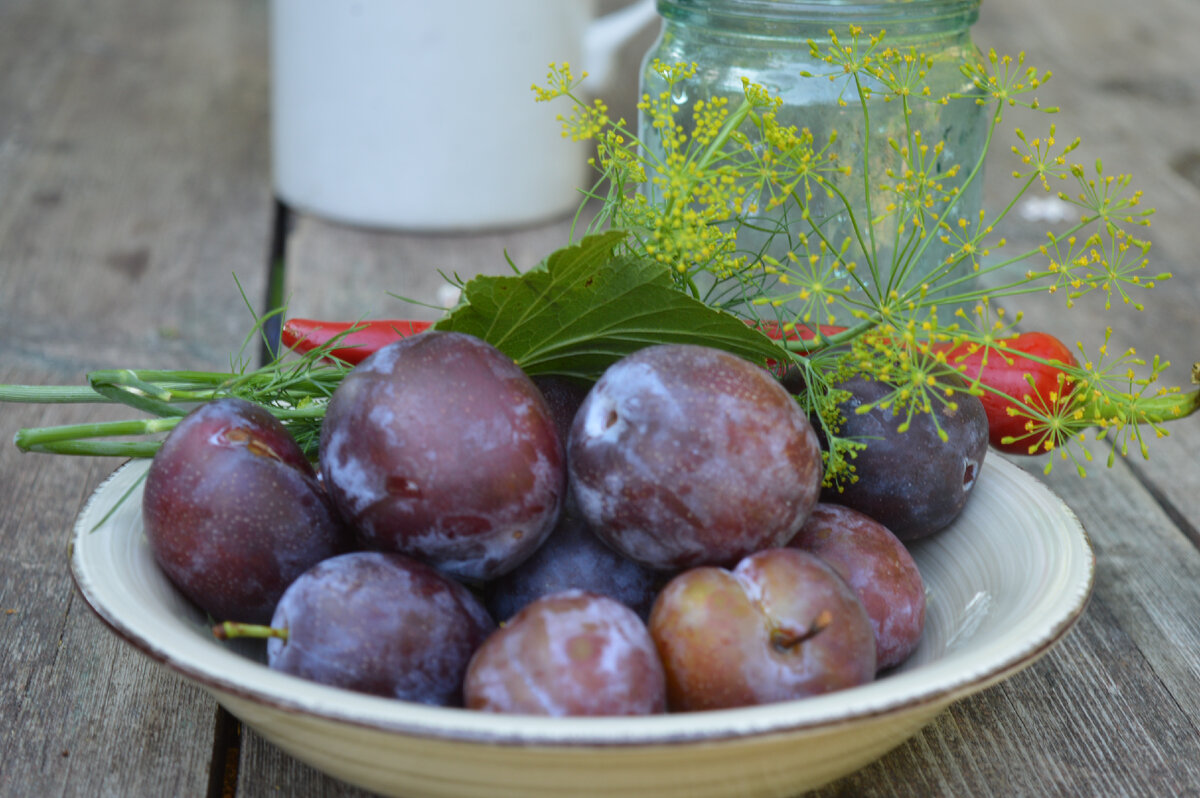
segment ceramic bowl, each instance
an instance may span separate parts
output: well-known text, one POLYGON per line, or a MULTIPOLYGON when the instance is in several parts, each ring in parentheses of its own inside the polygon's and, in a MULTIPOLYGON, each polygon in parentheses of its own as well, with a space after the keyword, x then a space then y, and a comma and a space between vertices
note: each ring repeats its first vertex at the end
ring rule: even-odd
POLYGON ((141 482, 147 463, 123 466, 98 489, 76 523, 70 562, 78 590, 101 619, 137 650, 211 693, 226 709, 283 750, 340 779, 388 796, 475 796, 791 796, 860 769, 912 735, 952 703, 1025 669, 1059 640, 1084 610, 1093 581, 1094 559, 1085 531, 1069 508, 1037 480, 993 452, 965 512, 952 527, 911 547, 928 589, 927 622, 921 645, 908 662, 867 685, 818 697, 757 707, 638 718, 560 719, 498 715, 417 705, 325 687, 273 671, 264 664, 263 648, 214 640, 203 616, 171 586, 155 565, 143 534, 140 511, 141 482))

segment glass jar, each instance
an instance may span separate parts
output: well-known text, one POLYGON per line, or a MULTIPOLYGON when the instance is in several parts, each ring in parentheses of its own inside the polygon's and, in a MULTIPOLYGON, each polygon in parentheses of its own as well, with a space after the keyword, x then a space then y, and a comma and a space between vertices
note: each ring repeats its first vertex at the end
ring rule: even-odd
MULTIPOLYGON (((779 258, 803 239, 811 248, 814 230, 832 249, 847 244, 840 261, 854 272, 853 286, 869 290, 921 283, 957 248, 956 227, 978 225, 982 198, 982 162, 990 121, 991 107, 977 103, 971 70, 984 64, 969 32, 979 14, 978 0, 656 0, 664 27, 642 66, 641 96, 657 97, 669 86, 653 64, 697 64, 695 75, 671 86, 679 124, 687 131, 694 103, 724 96, 732 109, 744 99, 744 78, 783 101, 776 115, 781 124, 811 131, 816 150, 833 138, 828 151, 850 174, 828 173, 836 192, 815 192, 804 219, 785 217, 786 234, 762 245, 763 232, 738 237, 742 250, 761 248, 779 258), (901 98, 894 89, 865 71, 852 74, 820 57, 836 42, 841 49, 856 39, 859 52, 866 52, 872 36, 884 33, 876 55, 885 48, 917 56, 929 94, 901 98), (938 216, 923 219, 925 236, 914 238, 912 209, 897 208, 895 187, 914 167, 914 152, 924 142, 930 149, 916 169, 942 190, 937 204, 926 209, 938 216), (865 114, 854 81, 857 75, 869 92, 865 114), (943 104, 938 99, 955 94, 969 96, 943 104), (866 262, 877 264, 873 271, 860 267, 866 262)), ((644 109, 639 115, 639 138, 651 151, 662 141, 644 109)))

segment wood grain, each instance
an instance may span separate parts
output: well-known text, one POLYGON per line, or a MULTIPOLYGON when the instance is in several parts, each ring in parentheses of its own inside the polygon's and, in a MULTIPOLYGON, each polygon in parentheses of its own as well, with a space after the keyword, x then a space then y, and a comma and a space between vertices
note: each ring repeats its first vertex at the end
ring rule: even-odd
MULTIPOLYGON (((1174 0, 1160 0, 1136 10, 1125 3, 1104 0, 1088 5, 1087 13, 1073 12, 1073 3, 1049 5, 1026 0, 1002 3, 985 3, 978 41, 1007 51, 1025 50, 1028 61, 1055 72, 1038 97, 1063 109, 1041 123, 1055 122, 1064 141, 1078 135, 1084 141, 1071 160, 1090 165, 1101 157, 1107 174, 1131 174, 1134 188, 1145 192, 1144 205, 1157 210, 1144 234, 1152 243, 1148 273, 1171 272, 1175 276, 1144 295, 1147 311, 1136 312, 1118 302, 1110 313, 1095 299, 1080 300, 1068 313, 1061 298, 1045 296, 1021 300, 1027 316, 1026 328, 1038 327, 1054 332, 1070 343, 1082 342, 1093 359, 1107 327, 1113 328, 1111 352, 1134 348, 1146 360, 1159 354, 1173 364, 1161 384, 1188 390, 1190 365, 1200 360, 1200 273, 1197 268, 1200 239, 1200 181, 1194 168, 1200 148, 1195 132, 1200 125, 1200 83, 1193 79, 1198 58, 1193 33, 1200 24, 1200 5, 1174 0)), ((1192 539, 1200 512, 1200 474, 1195 453, 1200 449, 1200 418, 1192 417, 1171 425, 1169 438, 1151 441, 1153 457, 1146 463, 1135 449, 1129 459, 1137 477, 1163 499, 1176 522, 1191 529, 1192 539)), ((1043 242, 1046 224, 1018 221, 1009 232, 1014 249, 1043 242)), ((1012 158, 990 162, 989 199, 994 208, 1001 202, 1012 158)))
MULTIPOLYGON (((4 673, 4 688, 0 693, 0 760, 0 795, 122 795, 203 794, 208 784, 215 702, 129 648, 98 621, 76 592, 67 566, 66 544, 76 517, 91 492, 117 464, 109 460, 23 454, 10 444, 0 450, 0 551, 0 673, 4 673)), ((16 405, 3 408, 4 428, 102 420, 118 414, 112 408, 97 405, 61 406, 16 405)), ((46 383, 52 375, 45 371, 0 367, 0 382, 46 383)))
POLYGON ((327 319, 392 318, 435 319, 457 299, 452 286, 454 275, 467 279, 478 274, 507 274, 513 272, 505 256, 524 271, 569 240, 570 220, 560 219, 522 229, 451 234, 405 234, 363 230, 337 225, 311 216, 297 215, 287 246, 286 294, 289 316, 327 319))
MULTIPOLYGON (((58 0, 10 0, 0 5, 0 331, 0 382, 76 382, 88 368, 130 365, 220 367, 240 344, 251 318, 231 275, 238 274, 253 305, 263 297, 273 224, 268 158, 266 0, 164 3, 159 0, 107 0, 87 5, 58 0)), ((1093 465, 1083 481, 1062 463, 1045 480, 1081 516, 1098 553, 1096 590, 1085 616, 1062 644, 1026 671, 948 710, 920 734, 869 767, 818 792, 824 796, 1174 795, 1195 793, 1200 781, 1200 552, 1200 469, 1195 468, 1200 422, 1188 418, 1153 446, 1153 459, 1093 465)), ((0 673, 0 795, 208 795, 367 795, 307 767, 246 730, 233 738, 236 772, 228 771, 214 701, 120 643, 87 609, 73 590, 63 547, 83 500, 116 463, 20 454, 0 446, 0 673)), ((1086 301, 1067 314, 1056 297, 1030 298, 1023 326, 1047 329, 1094 349, 1107 325, 1117 346, 1161 353, 1176 363, 1168 382, 1184 387, 1200 329, 1195 253, 1200 250, 1200 84, 1195 83, 1200 6, 1187 0, 1063 0, 986 2, 974 36, 981 46, 1016 53, 1056 74, 1038 95, 1063 111, 1023 125, 1034 135, 1054 121, 1060 136, 1082 135, 1081 162, 1102 158, 1109 172, 1132 172, 1154 208, 1152 268, 1177 275, 1151 296, 1152 312, 1111 314, 1086 301)), ((297 214, 284 240, 291 315, 434 317, 436 310, 407 304, 392 294, 438 305, 445 274, 505 273, 505 252, 524 268, 568 240, 566 218, 522 229, 441 235, 364 231, 297 214)), ((2 406, 0 440, 21 426, 116 417, 122 412, 102 407, 2 406)), ((1001 148, 989 162, 988 205, 1002 205, 1011 158, 1001 148)), ((640 55, 629 52, 609 104, 629 108, 640 55)), ((1008 249, 1040 243, 1046 223, 1015 219, 1008 249)))
POLYGON ((88 5, 25 3, 5 9, 4 52, 8 63, 0 133, 0 245, 5 267, 0 273, 0 335, 28 352, 48 341, 117 341, 130 356, 160 347, 179 352, 183 340, 191 358, 216 367, 238 346, 251 320, 233 276, 238 273, 253 303, 263 295, 271 208, 267 179, 264 10, 262 3, 189 4, 108 0, 88 5))
MULTIPOLYGON (((221 367, 239 345, 250 318, 231 274, 238 271, 253 302, 263 293, 272 208, 266 170, 265 4, 261 2, 168 3, 113 0, 89 4, 17 1, 0 5, 0 333, 0 382, 79 384, 88 368, 123 366, 221 367)), ((96 619, 74 590, 65 549, 74 518, 91 490, 117 465, 114 461, 23 455, 7 442, 18 427, 130 416, 111 407, 7 406, 0 408, 0 539, 0 667, 5 683, 0 695, 0 795, 205 795, 209 787, 217 706, 213 700, 126 646, 96 619)))

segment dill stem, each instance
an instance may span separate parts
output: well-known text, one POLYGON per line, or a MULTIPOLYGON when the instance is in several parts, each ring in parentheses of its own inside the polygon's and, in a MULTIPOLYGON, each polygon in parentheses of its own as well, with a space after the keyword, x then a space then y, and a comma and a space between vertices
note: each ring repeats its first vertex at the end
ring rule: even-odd
MULTIPOLYGON (((89 385, 36 385, 0 384, 0 402, 50 404, 114 403, 113 399, 99 392, 89 385)), ((119 370, 142 381, 155 384, 159 388, 172 393, 189 390, 199 386, 216 387, 234 380, 238 375, 226 373, 158 370, 119 370)), ((90 384, 94 376, 113 375, 117 370, 102 370, 88 374, 90 384)), ((198 394, 189 392, 187 399, 194 399, 198 394)))
MULTIPOLYGON (((871 125, 867 97, 864 91, 859 74, 855 72, 853 77, 858 94, 864 122, 864 134, 862 144, 863 151, 862 156, 863 172, 862 176, 864 195, 864 211, 865 217, 868 222, 868 235, 870 243, 871 262, 877 267, 875 260, 878 252, 874 224, 870 224, 870 220, 874 219, 872 201, 870 159, 871 125)), ((854 226, 864 252, 867 251, 856 222, 854 226)), ((879 284, 879 275, 875 274, 875 279, 877 287, 879 284)), ((849 211, 852 219, 853 212, 849 211)), ((907 114, 905 117, 907 125, 907 114)))
POLYGON ((33 446, 26 450, 32 453, 77 456, 131 458, 152 458, 161 446, 161 442, 156 440, 126 441, 92 440, 70 440, 33 446))
POLYGON ((1200 390, 1187 393, 1167 393, 1149 397, 1122 401, 1116 401, 1103 395, 1092 399, 1085 403, 1084 419, 1101 419, 1112 421, 1158 424, 1176 420, 1189 416, 1200 410, 1200 390))
POLYGON ((14 443, 23 451, 34 451, 46 445, 78 440, 105 437, 147 435, 168 431, 174 428, 179 421, 179 417, 169 417, 109 422, 99 422, 20 429, 14 437, 14 443))
MULTIPOLYGON (((979 278, 996 273, 1012 265, 1028 259, 1042 251, 1040 246, 984 267, 977 272, 973 272, 948 280, 944 279, 953 267, 959 265, 960 260, 942 267, 942 274, 937 276, 939 290, 945 295, 952 289, 964 284, 976 282, 979 278)), ((1046 286, 1028 279, 1015 279, 1008 283, 971 292, 961 296, 966 297, 975 295, 1006 296, 1046 292, 1046 286)), ((1054 243, 1070 238, 1089 226, 1090 222, 1084 221, 1074 225, 1062 233, 1054 235, 1054 243)), ((964 301, 954 296, 950 301, 964 301)), ((911 297, 911 291, 905 298, 911 297)))
MULTIPOLYGON (((994 136, 1002 118, 1002 105, 997 105, 983 143, 980 156, 970 173, 958 187, 958 190, 939 214, 943 220, 950 216, 969 186, 978 179, 984 167, 987 154, 991 149, 994 136)), ((912 263, 918 263, 923 258, 926 251, 933 241, 938 240, 938 235, 928 235, 912 256, 912 263)))
MULTIPOLYGON (((892 266, 890 270, 886 287, 881 296, 889 295, 903 284, 903 278, 912 270, 914 262, 910 253, 913 245, 923 237, 919 234, 923 229, 923 225, 913 225, 909 234, 907 243, 900 247, 901 228, 906 225, 901 224, 897 226, 893 242, 892 266)), ((911 110, 907 96, 902 96, 901 100, 905 134, 905 147, 911 158, 918 149, 911 120, 911 110)), ((868 133, 870 131, 868 119, 868 133)))
MULTIPOLYGON (((723 155, 722 150, 729 137, 742 123, 750 113, 752 109, 749 99, 744 99, 737 109, 725 122, 698 160, 698 166, 691 172, 685 188, 675 192, 675 196, 669 198, 663 209, 663 217, 669 217, 675 206, 678 197, 690 197, 700 178, 694 175, 704 173, 718 156, 723 155)), ((696 297, 700 296, 692 284, 692 292, 696 297)))
MULTIPOLYGON (((880 286, 879 274, 874 249, 868 251, 859 226, 859 222, 851 204, 840 188, 834 183, 821 180, 821 185, 828 189, 839 198, 847 212, 847 215, 859 246, 866 260, 875 287, 880 286)), ((811 230, 830 252, 836 253, 837 264, 845 268, 847 265, 841 253, 828 238, 822 226, 814 223, 811 230)), ((870 289, 858 276, 855 271, 846 269, 849 278, 855 282, 864 293, 869 293, 870 289)), ((802 200, 793 189, 790 195, 802 210, 802 218, 811 219, 802 200)))
POLYGON ((820 341, 788 340, 781 342, 786 349, 794 353, 805 354, 817 349, 824 349, 834 347, 854 340, 869 330, 873 329, 879 322, 879 318, 873 317, 843 331, 832 335, 822 335, 820 341))
POLYGON ((111 403, 110 399, 85 386, 50 386, 7 384, 0 384, 0 402, 13 403, 62 404, 99 403, 111 403))
POLYGON ((716 155, 721 151, 730 136, 742 123, 751 111, 751 104, 748 99, 744 99, 735 111, 725 122, 705 151, 700 161, 701 169, 707 169, 716 155))
MULTIPOLYGON (((140 457, 153 455, 160 445, 159 441, 106 441, 94 439, 127 436, 144 436, 165 433, 173 429, 183 417, 174 415, 163 417, 25 428, 18 430, 13 439, 15 446, 26 452, 96 456, 140 457)), ((297 408, 263 405, 264 409, 283 421, 323 418, 325 411, 323 403, 297 408)))

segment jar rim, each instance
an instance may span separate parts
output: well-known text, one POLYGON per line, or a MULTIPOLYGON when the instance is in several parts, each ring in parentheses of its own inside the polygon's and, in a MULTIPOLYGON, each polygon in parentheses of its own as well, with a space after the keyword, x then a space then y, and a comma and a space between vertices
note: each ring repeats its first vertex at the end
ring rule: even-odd
POLYGON ((961 20, 966 15, 972 23, 983 0, 657 0, 658 13, 665 17, 674 17, 676 13, 706 15, 712 22, 750 20, 778 22, 833 23, 921 23, 944 19, 961 20))

